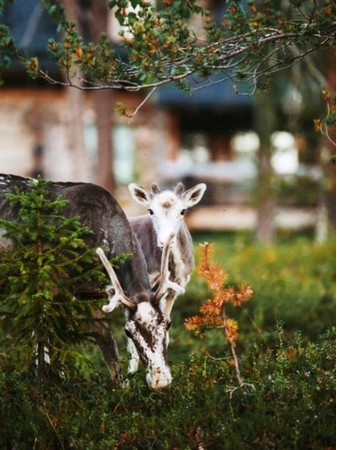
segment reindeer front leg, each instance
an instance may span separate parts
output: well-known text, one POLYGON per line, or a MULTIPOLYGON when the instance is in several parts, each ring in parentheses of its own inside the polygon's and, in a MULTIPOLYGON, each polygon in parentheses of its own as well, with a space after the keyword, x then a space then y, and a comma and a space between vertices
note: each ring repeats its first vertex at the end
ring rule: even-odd
MULTIPOLYGON (((134 303, 126 297, 120 284, 116 274, 101 248, 97 248, 96 252, 101 260, 107 271, 111 281, 113 285, 108 285, 106 288, 106 292, 108 296, 109 303, 103 306, 102 310, 107 313, 112 311, 118 306, 122 304, 128 308, 134 308, 134 303)), ((132 340, 128 337, 128 349, 130 356, 128 372, 131 373, 137 371, 139 362, 139 356, 135 346, 132 340)), ((128 316, 128 311, 126 311, 126 316, 128 316)))
POLYGON ((95 316, 96 320, 91 324, 91 329, 94 337, 100 349, 106 363, 112 379, 119 383, 121 379, 121 372, 119 362, 119 357, 117 344, 114 338, 108 325, 103 319, 103 315, 100 310, 95 310, 95 316))
POLYGON ((128 371, 128 373, 135 373, 138 369, 139 364, 139 360, 140 360, 138 352, 134 343, 131 338, 127 338, 127 348, 129 356, 128 371))
POLYGON ((185 289, 178 284, 170 279, 171 273, 169 269, 169 259, 171 243, 173 239, 172 235, 165 245, 162 252, 161 260, 159 281, 159 285, 156 292, 155 297, 160 300, 167 292, 168 289, 171 289, 176 292, 177 295, 185 293, 185 289))
POLYGON ((165 304, 162 309, 163 313, 168 317, 170 318, 171 317, 171 313, 174 303, 175 300, 177 296, 177 293, 174 291, 170 289, 167 294, 167 295, 165 299, 165 304))

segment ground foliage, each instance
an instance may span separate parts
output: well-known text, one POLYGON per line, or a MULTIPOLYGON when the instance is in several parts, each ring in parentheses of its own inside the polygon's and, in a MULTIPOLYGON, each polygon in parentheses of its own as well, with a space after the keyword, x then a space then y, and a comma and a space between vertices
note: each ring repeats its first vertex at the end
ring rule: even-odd
MULTIPOLYGON (((228 304, 228 315, 237 321, 240 331, 237 346, 246 348, 258 342, 267 347, 275 345, 277 340, 276 325, 282 323, 285 334, 290 340, 299 330, 304 340, 314 341, 329 328, 335 325, 335 281, 336 273, 335 240, 334 235, 324 243, 315 243, 310 234, 293 234, 281 233, 272 245, 262 246, 253 237, 246 233, 222 234, 210 234, 205 233, 193 235, 197 250, 199 243, 206 241, 214 243, 215 260, 219 262, 228 274, 225 285, 239 288, 242 283, 251 286, 254 292, 251 300, 238 307, 232 307, 228 304)), ((174 318, 180 325, 188 317, 194 315, 205 299, 209 298, 210 291, 200 277, 194 272, 188 291, 173 310, 174 318)), ((192 342, 188 335, 179 338, 180 345, 186 343, 186 350, 189 344, 198 346, 201 350, 218 349, 220 335, 217 330, 209 330, 206 335, 200 330, 198 340, 192 342)), ((171 333, 171 345, 175 343, 173 326, 171 333)))
POLYGON ((136 375, 127 387, 117 387, 101 375, 55 378, 43 392, 30 378, 0 361, 2 372, 0 378, 0 448, 21 450, 36 449, 130 449, 222 449, 319 449, 335 448, 335 382, 334 331, 328 332, 315 343, 304 344, 299 334, 292 342, 286 342, 282 329, 278 327, 278 346, 266 352, 257 347, 242 358, 242 370, 255 388, 238 388, 236 379, 231 368, 225 360, 215 361, 205 356, 193 356, 187 361, 175 364, 172 369, 174 381, 170 388, 154 392, 148 390, 142 375, 136 375))

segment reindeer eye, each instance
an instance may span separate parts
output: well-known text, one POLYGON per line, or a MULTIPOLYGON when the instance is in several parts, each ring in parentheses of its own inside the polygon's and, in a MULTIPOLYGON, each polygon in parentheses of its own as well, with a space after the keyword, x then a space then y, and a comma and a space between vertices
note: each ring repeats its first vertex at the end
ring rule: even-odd
POLYGON ((125 329, 125 334, 127 337, 131 339, 132 337, 132 336, 129 330, 125 329))
POLYGON ((169 317, 164 317, 164 321, 163 323, 167 331, 168 330, 169 330, 171 326, 171 321, 172 323, 171 319, 167 318, 169 317))
POLYGON ((152 209, 148 209, 148 210, 150 214, 151 215, 155 214, 154 213, 152 209))
POLYGON ((183 216, 185 214, 186 210, 187 209, 183 209, 180 214, 183 216))

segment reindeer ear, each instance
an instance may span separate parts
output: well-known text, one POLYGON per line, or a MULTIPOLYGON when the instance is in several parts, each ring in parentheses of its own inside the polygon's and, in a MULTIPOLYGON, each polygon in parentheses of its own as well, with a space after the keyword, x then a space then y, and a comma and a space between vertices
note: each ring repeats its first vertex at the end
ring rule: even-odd
POLYGON ((190 189, 183 194, 184 199, 186 203, 186 207, 188 208, 193 206, 200 202, 201 198, 202 198, 207 187, 205 183, 201 183, 190 189))
POLYGON ((150 194, 144 189, 136 184, 132 183, 128 186, 131 195, 134 200, 138 203, 144 206, 148 207, 150 202, 150 194))

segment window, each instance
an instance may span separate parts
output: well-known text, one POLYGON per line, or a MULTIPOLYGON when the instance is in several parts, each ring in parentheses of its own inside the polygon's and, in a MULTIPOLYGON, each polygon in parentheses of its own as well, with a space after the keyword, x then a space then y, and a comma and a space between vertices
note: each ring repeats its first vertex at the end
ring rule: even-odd
MULTIPOLYGON (((114 154, 114 159, 113 168, 117 183, 128 184, 134 179, 135 154, 134 147, 134 137, 132 128, 124 125, 114 125, 111 131, 112 146, 112 150, 114 154)), ((87 122, 84 129, 85 149, 86 154, 92 171, 97 163, 98 145, 97 129, 95 123, 92 121, 87 122)))
POLYGON ((135 155, 134 142, 133 129, 125 125, 117 125, 112 129, 112 134, 114 153, 114 158, 115 174, 117 182, 121 184, 127 184, 133 181, 134 177, 135 155))

